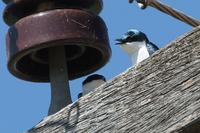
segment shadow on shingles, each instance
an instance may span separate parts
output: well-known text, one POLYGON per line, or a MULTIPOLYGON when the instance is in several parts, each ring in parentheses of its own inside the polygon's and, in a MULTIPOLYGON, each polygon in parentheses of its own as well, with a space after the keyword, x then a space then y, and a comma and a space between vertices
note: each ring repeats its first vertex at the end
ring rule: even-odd
POLYGON ((200 118, 196 119, 198 120, 195 120, 187 125, 177 130, 170 132, 173 133, 200 133, 200 118))
MULTIPOLYGON (((72 131, 74 130, 78 122, 80 114, 79 109, 79 103, 78 101, 74 103, 73 103, 67 113, 68 114, 66 118, 65 117, 60 120, 54 121, 49 121, 48 123, 41 127, 37 128, 37 127, 31 129, 26 133, 33 133, 42 131, 46 130, 45 131, 49 130, 50 131, 54 131, 52 130, 57 129, 61 127, 64 127, 65 131, 65 132, 72 131), (76 110, 76 114, 73 117, 72 119, 71 116, 72 118, 71 113, 74 110, 76 110)), ((61 128, 62 130, 64 129, 62 128, 61 128)))

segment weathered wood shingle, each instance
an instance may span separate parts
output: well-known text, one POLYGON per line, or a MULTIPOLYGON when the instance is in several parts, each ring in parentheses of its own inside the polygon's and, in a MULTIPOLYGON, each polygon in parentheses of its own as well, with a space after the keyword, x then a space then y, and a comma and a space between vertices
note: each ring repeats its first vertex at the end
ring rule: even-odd
POLYGON ((179 38, 175 41, 170 43, 167 47, 162 49, 157 52, 150 58, 142 62, 135 67, 129 69, 125 72, 103 85, 90 94, 83 97, 78 101, 68 106, 56 114, 46 118, 28 132, 31 133, 64 133, 68 132, 89 133, 130 133, 128 132, 137 133, 168 133, 172 132, 189 133, 198 133, 200 121, 200 27, 197 27, 189 33, 179 38))

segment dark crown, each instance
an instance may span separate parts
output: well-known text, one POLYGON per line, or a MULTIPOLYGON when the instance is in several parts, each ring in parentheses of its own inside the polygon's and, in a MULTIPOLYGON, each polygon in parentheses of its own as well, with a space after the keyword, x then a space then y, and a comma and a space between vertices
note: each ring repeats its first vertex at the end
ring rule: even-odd
POLYGON ((102 79, 100 80, 106 81, 105 77, 101 75, 98 74, 94 74, 89 76, 83 81, 82 85, 86 85, 85 84, 94 80, 102 79))

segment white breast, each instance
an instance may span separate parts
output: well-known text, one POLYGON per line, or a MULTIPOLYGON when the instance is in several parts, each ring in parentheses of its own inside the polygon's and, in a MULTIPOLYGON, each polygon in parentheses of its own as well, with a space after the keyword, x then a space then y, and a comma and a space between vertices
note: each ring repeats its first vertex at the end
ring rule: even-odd
POLYGON ((139 49, 136 63, 138 63, 142 61, 150 56, 148 51, 146 45, 143 46, 139 49))
POLYGON ((121 45, 122 49, 129 55, 132 61, 132 65, 134 65, 142 61, 150 56, 148 50, 147 50, 145 41, 143 42, 139 42, 127 43, 123 45, 121 45))

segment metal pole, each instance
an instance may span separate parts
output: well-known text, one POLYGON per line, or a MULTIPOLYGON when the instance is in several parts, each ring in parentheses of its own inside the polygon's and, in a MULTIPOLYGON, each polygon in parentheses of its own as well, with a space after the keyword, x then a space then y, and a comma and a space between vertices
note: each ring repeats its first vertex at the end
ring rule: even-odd
POLYGON ((49 66, 50 72, 51 90, 51 101, 48 114, 49 115, 53 114, 57 112, 72 102, 70 94, 70 89, 68 79, 67 61, 66 59, 65 48, 64 46, 61 46, 57 47, 49 48, 49 66))

